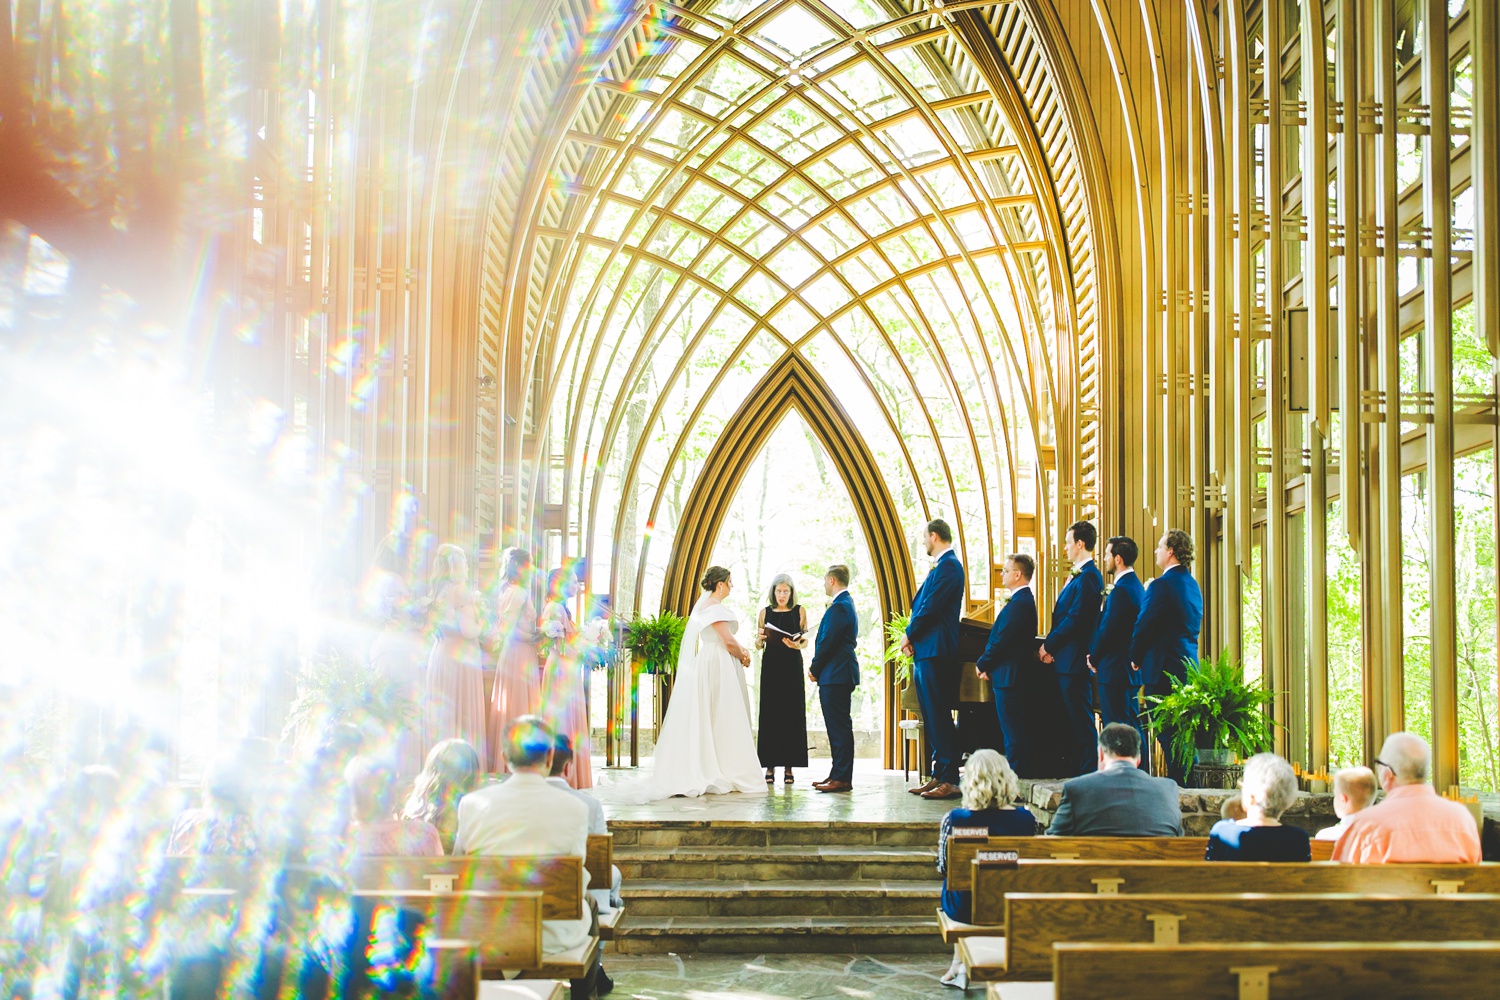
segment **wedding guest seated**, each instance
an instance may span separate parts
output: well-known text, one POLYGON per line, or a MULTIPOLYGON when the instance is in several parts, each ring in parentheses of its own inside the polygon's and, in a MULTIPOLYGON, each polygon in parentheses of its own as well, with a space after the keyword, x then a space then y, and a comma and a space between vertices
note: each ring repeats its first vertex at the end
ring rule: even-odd
MULTIPOLYGON (((586 856, 590 807, 576 796, 549 783, 556 739, 550 728, 537 716, 520 716, 506 729, 504 753, 512 775, 506 781, 471 792, 460 799, 454 854, 488 856, 586 856)), ((591 905, 582 918, 543 921, 543 954, 556 955, 586 946, 597 929, 596 907, 591 905)), ((613 985, 597 964, 589 975, 572 983, 573 1000, 586 1000, 594 994, 605 995, 613 985)))
POLYGON ((350 847, 354 854, 384 856, 440 856, 444 853, 437 828, 427 821, 395 818, 394 801, 396 776, 393 766, 373 756, 359 756, 345 767, 344 777, 349 793, 353 821, 349 830, 350 847))
POLYGON ((1400 732, 1387 736, 1374 770, 1386 796, 1380 803, 1357 812, 1335 844, 1332 860, 1353 863, 1480 863, 1481 849, 1477 824, 1467 807, 1440 797, 1428 782, 1431 764, 1431 749, 1424 739, 1412 733, 1400 732))
POLYGON ((444 854, 454 854, 454 842, 458 824, 458 806, 462 798, 473 790, 479 779, 481 768, 479 756, 474 747, 461 739, 450 739, 439 742, 432 748, 403 808, 401 818, 429 823, 437 829, 444 854))
POLYGON ((1295 774, 1287 761, 1272 752, 1253 755, 1245 764, 1241 786, 1245 818, 1241 820, 1222 820, 1211 829, 1205 857, 1211 861, 1243 861, 1298 862, 1311 860, 1310 837, 1306 830, 1280 824, 1280 816, 1295 802, 1298 790, 1295 774))
POLYGON ((1141 739, 1139 731, 1126 723, 1109 723, 1099 733, 1097 771, 1064 782, 1061 801, 1047 833, 1054 836, 1113 836, 1130 837, 1179 836, 1183 834, 1181 809, 1177 783, 1168 778, 1153 777, 1140 769, 1141 739))
POLYGON ((1227 820, 1236 821, 1245 819, 1247 814, 1245 809, 1243 797, 1239 795, 1232 795, 1224 800, 1221 806, 1221 820, 1227 820))
POLYGON ((1354 815, 1371 805, 1374 800, 1378 787, 1375 775, 1368 767, 1348 767, 1335 772, 1333 783, 1333 801, 1335 814, 1339 819, 1339 823, 1316 832, 1315 840, 1336 841, 1348 827, 1354 815))
POLYGON ((237 759, 224 758, 214 764, 204 777, 202 788, 202 805, 179 813, 170 832, 166 854, 174 856, 215 855, 250 856, 257 852, 258 840, 251 814, 250 784, 242 766, 237 759))
MULTIPOLYGON (((960 785, 962 806, 951 810, 941 821, 937 865, 944 879, 940 905, 946 916, 961 922, 970 922, 972 913, 972 896, 970 892, 950 890, 947 884, 947 842, 954 828, 984 828, 990 836, 1031 836, 1036 833, 1037 823, 1032 813, 1014 803, 1019 791, 1019 780, 1004 756, 991 749, 981 749, 970 756, 963 770, 960 785)), ((954 961, 941 981, 946 985, 967 989, 967 978, 963 964, 955 949, 954 961)))
MULTIPOLYGON (((569 781, 569 773, 574 757, 571 739, 564 733, 557 733, 555 740, 552 763, 548 783, 568 791, 587 805, 589 810, 589 835, 604 835, 609 832, 602 802, 592 794, 572 787, 569 781)), ((590 888, 590 893, 599 904, 601 911, 607 911, 622 906, 620 894, 622 875, 618 866, 611 865, 611 886, 590 888)))

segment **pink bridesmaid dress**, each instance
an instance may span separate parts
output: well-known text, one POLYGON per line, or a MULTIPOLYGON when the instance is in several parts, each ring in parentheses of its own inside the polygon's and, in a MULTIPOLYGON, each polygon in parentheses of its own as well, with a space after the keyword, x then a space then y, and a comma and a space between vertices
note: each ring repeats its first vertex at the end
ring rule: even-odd
POLYGON ((565 604, 555 601, 548 604, 542 616, 541 631, 550 648, 545 668, 541 715, 556 731, 568 734, 574 749, 574 758, 569 783, 574 788, 585 789, 593 786, 590 753, 590 731, 587 713, 587 690, 588 666, 578 642, 578 629, 565 604))
POLYGON ((481 651, 479 640, 480 626, 477 606, 466 616, 453 603, 451 586, 436 597, 432 609, 434 639, 427 666, 425 701, 423 716, 423 758, 437 743, 450 738, 462 739, 474 747, 482 761, 486 760, 487 714, 481 651))
POLYGON ((520 716, 537 713, 541 707, 543 672, 537 646, 541 634, 536 627, 537 615, 527 589, 517 584, 508 584, 498 596, 495 632, 500 642, 489 720, 490 772, 501 772, 509 770, 504 758, 504 735, 509 724, 520 716))

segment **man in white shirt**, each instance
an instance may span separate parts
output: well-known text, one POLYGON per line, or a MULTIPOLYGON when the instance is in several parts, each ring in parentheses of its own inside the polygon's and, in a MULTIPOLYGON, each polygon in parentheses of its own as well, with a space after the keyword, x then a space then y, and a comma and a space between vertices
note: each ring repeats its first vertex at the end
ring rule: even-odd
MULTIPOLYGON (((548 783, 555 737, 548 726, 537 716, 523 716, 513 721, 506 732, 504 753, 513 775, 506 781, 470 792, 459 800, 455 855, 499 856, 573 856, 585 859, 589 829, 589 807, 575 796, 548 783)), ((580 919, 548 920, 543 921, 543 952, 547 957, 558 956, 588 946, 594 924, 592 905, 580 919)), ((573 983, 574 998, 585 998, 595 992, 596 977, 593 973, 573 983)), ((598 994, 608 993, 609 980, 596 965, 598 994)))
POLYGON ((1353 817, 1373 802, 1377 789, 1377 782, 1372 770, 1365 767, 1351 767, 1342 769, 1335 773, 1333 781, 1334 810, 1339 819, 1337 824, 1318 831, 1314 839, 1334 841, 1348 828, 1353 817))
MULTIPOLYGON (((553 755, 548 783, 567 792, 584 802, 589 810, 589 835, 605 835, 609 833, 603 806, 599 799, 581 790, 572 788, 567 779, 567 772, 574 759, 574 752, 570 738, 565 733, 558 733, 555 739, 553 755)), ((598 904, 601 912, 607 912, 622 905, 620 898, 622 875, 618 867, 611 865, 612 882, 610 886, 593 888, 588 890, 598 904)))

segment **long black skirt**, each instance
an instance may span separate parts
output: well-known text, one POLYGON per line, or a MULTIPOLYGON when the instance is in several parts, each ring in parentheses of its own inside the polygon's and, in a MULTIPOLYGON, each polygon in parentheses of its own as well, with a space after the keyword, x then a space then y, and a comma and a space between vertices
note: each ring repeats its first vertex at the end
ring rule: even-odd
POLYGON ((762 659, 759 696, 759 725, 757 737, 758 753, 762 767, 808 767, 808 744, 806 714, 805 671, 802 651, 790 649, 780 643, 768 643, 762 659))

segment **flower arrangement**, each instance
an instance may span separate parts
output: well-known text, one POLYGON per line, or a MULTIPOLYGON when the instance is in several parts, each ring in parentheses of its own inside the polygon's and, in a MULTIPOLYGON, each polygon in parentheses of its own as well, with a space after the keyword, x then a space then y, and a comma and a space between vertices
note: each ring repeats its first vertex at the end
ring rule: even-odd
POLYGON ((1242 759, 1271 748, 1273 723, 1264 711, 1277 695, 1258 680, 1251 682, 1245 679, 1242 665, 1231 659, 1227 649, 1217 657, 1206 661, 1186 660, 1186 680, 1171 679, 1172 690, 1164 695, 1144 695, 1141 700, 1147 706, 1153 727, 1165 724, 1176 731, 1166 752, 1185 767, 1192 766, 1199 750, 1227 751, 1242 759))
POLYGON ((616 662, 617 656, 612 617, 597 617, 586 623, 580 631, 580 637, 585 649, 585 657, 591 669, 603 669, 616 662))
POLYGON ((626 627, 623 644, 641 665, 641 673, 671 675, 675 672, 686 622, 685 617, 664 611, 650 618, 637 617, 626 627))

